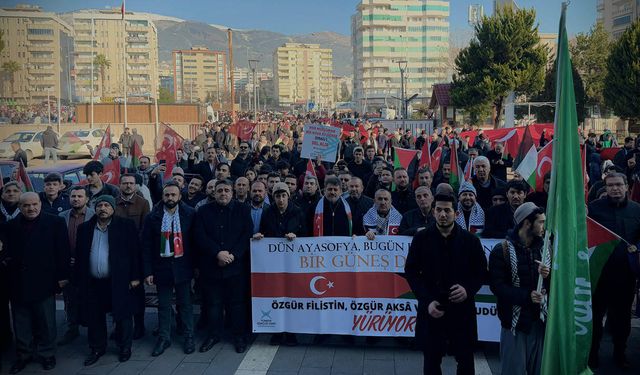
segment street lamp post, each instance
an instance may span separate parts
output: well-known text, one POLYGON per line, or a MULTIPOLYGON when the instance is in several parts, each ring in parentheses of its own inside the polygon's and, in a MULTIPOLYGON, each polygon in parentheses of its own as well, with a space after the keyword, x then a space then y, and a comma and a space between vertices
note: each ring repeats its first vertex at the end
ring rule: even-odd
POLYGON ((257 101, 256 80, 256 70, 259 60, 251 59, 249 61, 248 59, 249 66, 252 71, 253 81, 253 91, 254 107, 253 105, 254 113, 254 121, 256 122, 258 121, 257 116, 257 111, 258 105, 257 101))
POLYGON ((407 66, 407 60, 398 60, 397 63, 398 64, 401 76, 401 113, 403 121, 406 117, 406 104, 405 97, 404 76, 407 66))

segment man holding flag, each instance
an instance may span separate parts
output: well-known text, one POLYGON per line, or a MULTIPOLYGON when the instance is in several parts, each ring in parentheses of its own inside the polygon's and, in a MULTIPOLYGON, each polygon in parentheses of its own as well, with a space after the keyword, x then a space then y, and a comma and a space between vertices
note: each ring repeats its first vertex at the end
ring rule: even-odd
MULTIPOLYGON (((592 319, 591 298, 591 288, 587 242, 583 171, 580 150, 577 115, 571 63, 569 54, 568 39, 565 24, 567 3, 563 3, 559 31, 557 57, 556 104, 551 181, 546 216, 546 230, 542 261, 546 266, 551 264, 551 253, 553 252, 553 275, 549 293, 545 337, 541 370, 542 374, 592 374, 587 365, 588 353, 591 342, 592 319)), ((539 278, 537 291, 542 291, 542 283, 539 278)))
POLYGON ((604 180, 607 193, 607 197, 595 201, 589 204, 588 209, 591 218, 623 239, 608 257, 591 257, 591 270, 601 270, 600 277, 592 287, 593 293, 593 316, 594 322, 592 343, 589 359, 589 366, 596 369, 599 365, 598 351, 603 332, 603 318, 606 313, 612 337, 614 361, 619 368, 629 368, 629 363, 625 356, 626 343, 630 334, 631 310, 634 297, 635 279, 629 260, 629 255, 638 251, 635 245, 640 239, 640 204, 628 199, 628 185, 626 175, 615 172, 605 176, 604 180))

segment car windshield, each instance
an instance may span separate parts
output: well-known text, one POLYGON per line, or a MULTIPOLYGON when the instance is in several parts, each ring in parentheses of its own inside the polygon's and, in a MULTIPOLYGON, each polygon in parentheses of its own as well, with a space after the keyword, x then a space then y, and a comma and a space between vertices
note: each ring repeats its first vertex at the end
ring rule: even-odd
POLYGON ((18 132, 11 135, 3 140, 6 142, 12 142, 16 141, 21 142, 26 142, 31 141, 32 137, 33 139, 34 133, 32 132, 18 132))

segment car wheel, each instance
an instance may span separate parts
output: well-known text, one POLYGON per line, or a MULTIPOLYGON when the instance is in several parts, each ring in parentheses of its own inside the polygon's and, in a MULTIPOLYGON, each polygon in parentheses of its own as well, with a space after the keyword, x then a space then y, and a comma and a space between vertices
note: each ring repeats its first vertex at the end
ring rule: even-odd
POLYGON ((58 157, 62 160, 67 160, 68 158, 68 156, 66 155, 61 155, 58 157))
POLYGON ((34 156, 33 157, 33 152, 30 150, 26 150, 27 158, 28 161, 32 160, 34 156))

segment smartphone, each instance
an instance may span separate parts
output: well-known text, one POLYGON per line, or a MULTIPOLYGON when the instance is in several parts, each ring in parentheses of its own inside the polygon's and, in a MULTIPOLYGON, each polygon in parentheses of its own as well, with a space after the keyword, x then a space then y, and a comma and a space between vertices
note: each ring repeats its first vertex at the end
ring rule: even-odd
POLYGON ((158 163, 159 165, 166 164, 166 160, 162 159, 161 160, 160 159, 158 163))

